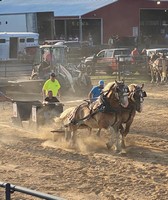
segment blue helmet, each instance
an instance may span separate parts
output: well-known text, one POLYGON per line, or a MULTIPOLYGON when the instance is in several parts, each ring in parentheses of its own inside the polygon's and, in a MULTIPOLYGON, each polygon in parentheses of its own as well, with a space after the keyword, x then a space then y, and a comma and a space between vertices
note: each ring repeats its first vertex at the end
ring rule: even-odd
POLYGON ((100 85, 104 86, 104 82, 105 81, 101 80, 97 83, 100 85))

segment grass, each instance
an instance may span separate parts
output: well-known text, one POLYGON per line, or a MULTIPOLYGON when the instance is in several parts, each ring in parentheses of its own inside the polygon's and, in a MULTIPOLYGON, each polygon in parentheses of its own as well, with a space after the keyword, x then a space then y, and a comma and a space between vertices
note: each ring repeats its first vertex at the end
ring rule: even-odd
POLYGON ((140 72, 142 73, 138 72, 134 72, 136 73, 131 73, 133 74, 123 76, 121 75, 120 79, 119 78, 118 74, 114 74, 110 76, 105 74, 98 74, 94 76, 91 76, 92 83, 93 85, 97 85, 99 80, 104 80, 106 85, 108 82, 112 82, 116 80, 117 80, 121 80, 124 79, 126 84, 130 84, 133 83, 137 84, 148 83, 150 82, 150 78, 148 74, 146 73, 140 72))

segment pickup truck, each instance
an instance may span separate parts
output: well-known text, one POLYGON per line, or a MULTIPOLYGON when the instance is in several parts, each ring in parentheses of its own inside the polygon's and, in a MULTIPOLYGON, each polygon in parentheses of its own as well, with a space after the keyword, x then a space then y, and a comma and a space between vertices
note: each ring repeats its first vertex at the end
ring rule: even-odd
POLYGON ((119 65, 128 65, 132 64, 133 58, 132 60, 131 51, 129 48, 116 48, 114 49, 104 49, 102 50, 98 53, 86 58, 85 60, 86 70, 89 76, 90 75, 94 75, 97 71, 101 71, 105 72, 110 75, 114 72, 118 71, 119 69, 119 65))

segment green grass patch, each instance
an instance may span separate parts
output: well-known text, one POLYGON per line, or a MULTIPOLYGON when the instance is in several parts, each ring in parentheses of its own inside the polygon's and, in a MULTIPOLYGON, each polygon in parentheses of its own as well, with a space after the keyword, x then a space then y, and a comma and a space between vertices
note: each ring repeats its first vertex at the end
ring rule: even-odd
POLYGON ((112 82, 116 80, 123 80, 121 79, 125 80, 125 83, 128 84, 134 83, 136 84, 149 83, 150 81, 150 76, 148 74, 136 72, 134 73, 133 73, 129 75, 123 75, 125 76, 121 75, 119 78, 118 74, 117 74, 110 76, 102 74, 103 75, 98 74, 100 75, 91 76, 92 83, 93 85, 97 85, 99 80, 104 80, 106 84, 110 82, 112 82))

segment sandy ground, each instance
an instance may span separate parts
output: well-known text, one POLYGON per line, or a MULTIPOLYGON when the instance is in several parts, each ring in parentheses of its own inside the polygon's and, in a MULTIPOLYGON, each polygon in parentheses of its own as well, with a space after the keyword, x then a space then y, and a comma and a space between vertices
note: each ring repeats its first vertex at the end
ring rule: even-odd
MULTIPOLYGON (((0 160, 0 182, 9 182, 15 185, 24 187, 61 197, 68 200, 168 200, 168 85, 155 86, 149 85, 145 86, 148 96, 145 100, 143 113, 137 114, 131 128, 130 133, 127 138, 127 151, 126 155, 120 155, 116 154, 111 150, 107 150, 105 144, 108 139, 109 135, 106 131, 102 131, 101 138, 97 139, 94 132, 92 136, 88 136, 87 130, 79 131, 78 143, 76 149, 72 149, 68 148, 68 144, 65 142, 61 133, 50 133, 52 127, 42 128, 37 132, 30 130, 25 123, 23 129, 13 126, 11 122, 12 110, 12 105, 9 103, 0 103, 0 110, 1 114, 0 123, 0 149, 1 153, 0 160)), ((15 192, 11 195, 13 200, 20 200, 39 199, 16 192, 15 192)), ((5 199, 4 193, 4 189, 0 187, 0 199, 5 199)))

